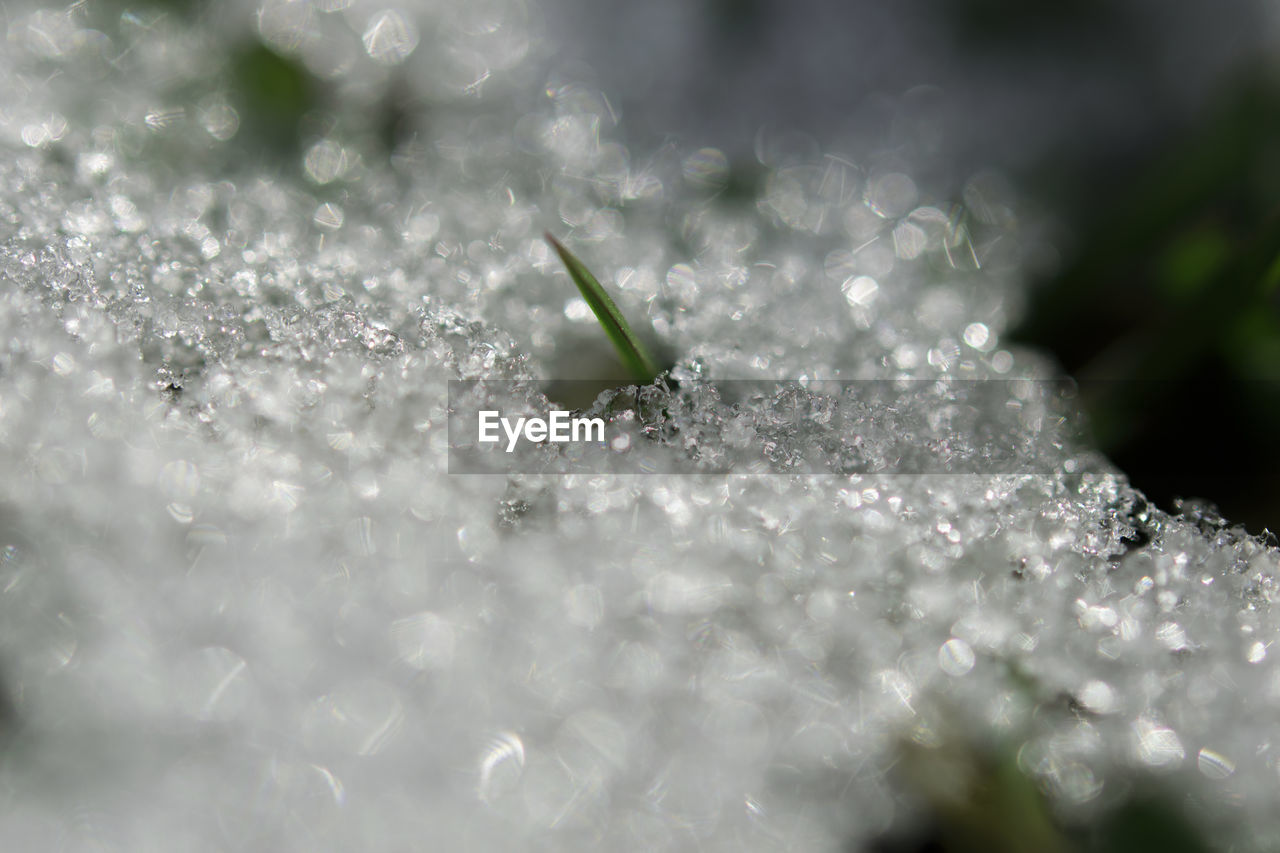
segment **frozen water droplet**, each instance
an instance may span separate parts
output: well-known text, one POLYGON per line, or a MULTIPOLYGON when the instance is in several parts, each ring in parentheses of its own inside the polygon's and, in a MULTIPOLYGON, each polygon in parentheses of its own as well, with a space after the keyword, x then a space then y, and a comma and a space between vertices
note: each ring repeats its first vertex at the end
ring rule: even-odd
POLYGON ((477 792, 480 798, 486 802, 492 803, 516 788, 525 767, 525 752, 523 742, 519 736, 511 732, 501 732, 492 739, 484 751, 480 761, 479 778, 477 792))
POLYGON ((67 376, 76 370, 76 361, 74 357, 67 353, 60 352, 54 355, 51 361, 51 366, 54 373, 61 376, 67 376))
POLYGON ((915 182, 907 175, 895 172, 873 178, 867 186, 866 193, 867 203, 875 213, 884 218, 895 218, 905 215, 914 207, 918 198, 918 192, 915 182))
POLYGON ((1158 641, 1171 651, 1179 651, 1187 648, 1188 643, 1185 630, 1178 622, 1165 622, 1158 626, 1155 634, 1158 641))
POLYGON ((965 344, 973 348, 984 352, 990 349, 992 340, 989 328, 985 324, 976 322, 967 326, 964 331, 962 336, 965 344))
POLYGON ((685 179, 695 186, 706 188, 719 188, 727 182, 729 171, 728 159, 723 152, 715 148, 701 148, 683 161, 682 168, 685 179))
POLYGON ((295 51, 301 47, 311 28, 313 9, 311 4, 302 0, 265 0, 257 16, 258 29, 264 39, 281 51, 288 53, 295 51))
POLYGON ((384 10, 373 15, 369 20, 363 36, 364 47, 370 57, 381 64, 394 65, 404 62, 415 50, 419 38, 417 29, 403 14, 394 10, 384 10))
POLYGON ((225 142, 233 138, 239 129, 240 119, 236 110, 223 100, 218 99, 204 105, 199 112, 199 120, 201 125, 210 136, 219 141, 225 142))
POLYGON ((1136 742, 1136 753, 1140 762, 1151 767, 1161 767, 1176 766, 1185 758, 1185 750, 1177 734, 1173 729, 1146 718, 1140 718, 1134 725, 1133 729, 1136 742))
POLYGON ((836 249, 826 255, 824 261, 824 271, 828 277, 837 281, 846 282, 856 276, 858 269, 856 257, 853 253, 846 249, 836 249))
POLYGON ((893 228, 892 237, 895 254, 900 258, 906 260, 912 260, 919 257, 925 250, 928 240, 925 231, 917 225, 907 221, 903 221, 893 228))
POLYGON ((589 306, 581 297, 574 297, 566 301, 563 311, 566 318, 574 322, 586 323, 593 320, 593 315, 589 306))
POLYGON ((195 511, 190 505, 174 502, 172 502, 166 505, 166 510, 173 519, 180 524, 189 524, 195 519, 195 511))
POLYGON ((1197 757, 1197 767, 1203 776, 1216 781, 1222 781, 1235 773, 1235 763, 1225 756, 1205 746, 1200 750, 1197 757))
POLYGON ((842 287, 845 297, 849 304, 858 307, 866 307, 874 300, 879 289, 878 284, 874 279, 867 276, 859 276, 847 280, 842 287))
POLYGON ((144 121, 148 129, 154 132, 162 131, 173 127, 185 118, 186 113, 184 107, 174 107, 170 108, 163 108, 151 111, 146 114, 144 121))
POLYGON ((938 651, 938 663, 943 672, 952 677, 958 677, 966 675, 973 669, 976 659, 972 648, 963 640, 953 637, 943 644, 938 651))
POLYGON ((313 216, 313 221, 318 228, 325 231, 336 231, 343 226, 345 219, 342 207, 329 201, 318 206, 313 216))
POLYGON ((1077 694, 1077 699, 1086 709, 1095 714, 1104 715, 1112 713, 1116 710, 1116 694, 1112 687, 1105 682, 1098 680, 1092 680, 1085 684, 1077 694))
POLYGON ((348 158, 345 150, 338 144, 330 140, 323 140, 311 146, 304 156, 304 171, 315 184, 324 185, 337 180, 344 175, 348 167, 348 158))

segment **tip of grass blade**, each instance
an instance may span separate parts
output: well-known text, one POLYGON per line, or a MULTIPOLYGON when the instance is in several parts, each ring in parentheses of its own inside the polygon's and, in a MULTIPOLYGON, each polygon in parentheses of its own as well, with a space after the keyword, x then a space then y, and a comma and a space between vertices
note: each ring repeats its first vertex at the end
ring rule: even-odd
POLYGON ((612 299, 588 268, 548 231, 544 237, 557 253, 574 283, 617 350, 623 362, 637 380, 647 384, 657 378, 662 371, 635 334, 612 299))

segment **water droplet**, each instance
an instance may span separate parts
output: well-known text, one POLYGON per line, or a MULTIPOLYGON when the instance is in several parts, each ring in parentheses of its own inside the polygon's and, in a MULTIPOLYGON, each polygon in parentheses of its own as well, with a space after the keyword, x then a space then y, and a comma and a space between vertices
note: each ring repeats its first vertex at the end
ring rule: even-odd
POLYGON ((148 112, 144 118, 144 122, 150 131, 157 132, 172 128, 185 118, 186 114, 184 107, 161 108, 148 112))
POLYGON ((964 330, 962 337, 966 345, 983 352, 989 350, 993 341, 988 327, 982 323, 975 322, 968 325, 964 330))
POLYGON ((1173 622, 1165 622, 1158 626, 1155 633, 1156 639, 1167 648, 1172 651, 1178 651, 1187 648, 1188 643, 1185 631, 1179 623, 1173 622))
POLYGON ((1185 751, 1177 734, 1173 729, 1146 718, 1140 718, 1134 725, 1137 757, 1141 763, 1154 767, 1176 766, 1185 758, 1185 751))
POLYGON ((1086 683, 1077 694, 1077 700, 1090 712, 1101 715, 1113 713, 1116 709, 1117 703, 1115 692, 1111 686, 1105 682, 1098 680, 1093 680, 1086 683))
POLYGON ((895 172, 873 178, 868 184, 866 190, 866 200, 869 207, 882 218, 897 218, 903 216, 915 207, 919 195, 915 182, 907 175, 895 172))
POLYGON ((327 231, 336 231, 343 226, 345 220, 343 208, 338 205, 330 202, 325 202, 317 207, 313 216, 313 221, 318 228, 327 231))
POLYGON ((701 148, 683 160, 682 169, 685 179, 696 187, 717 189, 727 184, 729 173, 729 163, 724 153, 717 148, 701 148))
POLYGON ((67 376, 76 370, 76 359, 68 353, 60 352, 53 356, 51 360, 51 367, 54 373, 61 376, 67 376))
POLYGON ((593 321, 593 315, 589 306, 583 298, 579 297, 573 297, 565 302, 563 312, 566 318, 574 322, 586 323, 593 321))
POLYGON ((309 178, 317 184, 324 185, 339 179, 344 175, 348 167, 348 159, 346 151, 338 144, 330 140, 323 140, 311 146, 304 156, 304 170, 309 178))
POLYGON ((867 307, 875 298, 879 290, 879 286, 875 279, 867 276, 857 276, 846 281, 842 287, 846 300, 850 305, 863 308, 867 307))
POLYGON ((917 258, 924 252, 928 242, 927 233, 919 226, 905 220, 893 228, 892 237, 895 253, 900 259, 909 260, 917 258))
POLYGON ((236 110, 223 100, 218 99, 208 103, 201 107, 198 117, 201 125, 210 136, 219 141, 227 141, 234 137, 239 128, 240 119, 236 110))
POLYGON ((501 732, 492 739, 486 747, 481 757, 477 793, 483 801, 491 803, 514 790, 517 786, 525 766, 525 752, 523 742, 519 736, 511 732, 501 732))
POLYGON ((1235 763, 1225 756, 1205 746, 1199 751, 1197 759, 1197 766, 1202 775, 1217 782, 1223 780, 1234 774, 1236 767, 1235 763))
POLYGON ((400 12, 393 10, 384 10, 371 16, 363 36, 363 44, 368 55, 377 62, 387 65, 395 65, 404 62, 413 52, 417 46, 419 37, 416 27, 400 12))
POLYGON ((943 672, 953 677, 964 676, 973 669, 976 659, 972 648, 963 640, 953 637, 943 644, 938 650, 938 663, 943 672))

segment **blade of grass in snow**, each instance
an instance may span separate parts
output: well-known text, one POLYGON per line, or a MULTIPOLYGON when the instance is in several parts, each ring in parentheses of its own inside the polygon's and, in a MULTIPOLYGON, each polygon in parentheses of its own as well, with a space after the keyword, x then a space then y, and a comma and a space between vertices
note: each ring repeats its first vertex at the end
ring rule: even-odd
POLYGON ((544 236, 558 254, 583 297, 613 343, 624 363, 637 379, 646 383, 655 379, 661 372, 656 363, 634 333, 611 298, 587 267, 552 235, 548 233, 544 236))

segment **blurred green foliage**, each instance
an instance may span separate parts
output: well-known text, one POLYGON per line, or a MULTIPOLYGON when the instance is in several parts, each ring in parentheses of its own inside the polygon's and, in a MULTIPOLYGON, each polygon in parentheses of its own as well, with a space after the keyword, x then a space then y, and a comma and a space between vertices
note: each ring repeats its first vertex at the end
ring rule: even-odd
POLYGON ((1274 438, 1280 428, 1280 176, 1280 93, 1262 70, 1244 75, 1218 99, 1216 108, 1182 134, 1170 139, 1131 174, 1114 174, 1088 181, 1068 180, 1048 164, 1041 176, 1042 197, 1073 220, 1074 230, 1082 236, 1055 277, 1041 283, 1015 338, 1051 350, 1084 385, 1084 398, 1099 445, 1151 496, 1168 508, 1174 497, 1204 497, 1217 503, 1227 515, 1254 528, 1280 529, 1280 503, 1271 485, 1280 473, 1274 438))
POLYGON ((240 112, 242 141, 277 154, 291 154, 301 146, 300 129, 304 116, 318 104, 319 81, 297 60, 280 54, 257 42, 250 42, 229 59, 229 75, 233 96, 240 112))
MULTIPOLYGON (((899 743, 894 771, 901 789, 923 809, 914 831, 900 832, 872 843, 872 853, 1118 853, 1208 853, 1214 849, 1201 831, 1183 816, 1175 793, 1149 778, 1133 779, 1129 793, 1087 824, 1067 824, 1054 817, 1038 785, 1019 769, 1014 751, 999 746, 982 748, 953 732, 940 742, 927 747, 908 740, 899 743)), ((1124 786, 1124 782, 1113 777, 1110 784, 1124 786)))
POLYGON ((953 735, 938 746, 926 747, 906 740, 899 745, 896 771, 913 796, 922 798, 928 818, 928 830, 920 836, 904 838, 897 843, 879 846, 886 853, 910 849, 928 849, 958 853, 1021 853, 1026 850, 1041 853, 1070 853, 1074 850, 1061 828, 1054 824, 1040 790, 1021 773, 1012 754, 978 749, 953 735))
POLYGON ((1212 849, 1174 805, 1173 797, 1152 792, 1146 792, 1134 796, 1099 824, 1092 834, 1087 848, 1102 853, 1207 853, 1212 849))

